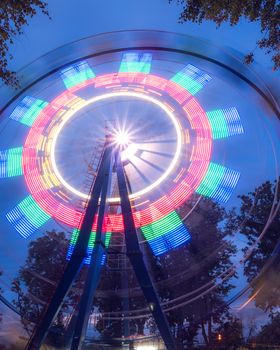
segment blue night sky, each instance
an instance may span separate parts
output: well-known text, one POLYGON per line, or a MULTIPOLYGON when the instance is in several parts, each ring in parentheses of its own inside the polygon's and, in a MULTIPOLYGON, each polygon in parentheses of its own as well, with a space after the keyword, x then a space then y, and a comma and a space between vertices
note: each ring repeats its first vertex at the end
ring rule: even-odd
MULTIPOLYGON (((58 0, 48 0, 49 10, 52 20, 40 14, 29 21, 29 25, 24 30, 24 34, 15 38, 15 44, 11 49, 14 59, 10 66, 18 69, 51 50, 72 41, 101 33, 121 30, 144 29, 150 29, 182 33, 196 36, 213 41, 219 45, 228 46, 245 53, 254 50, 256 46, 256 40, 260 38, 259 33, 259 25, 254 23, 248 23, 244 20, 237 26, 224 25, 217 29, 214 23, 205 22, 201 25, 189 23, 179 24, 178 20, 181 8, 175 1, 169 4, 167 0, 138 1, 132 0, 94 0, 58 0)), ((257 61, 267 68, 271 68, 270 59, 259 50, 255 51, 257 61)))

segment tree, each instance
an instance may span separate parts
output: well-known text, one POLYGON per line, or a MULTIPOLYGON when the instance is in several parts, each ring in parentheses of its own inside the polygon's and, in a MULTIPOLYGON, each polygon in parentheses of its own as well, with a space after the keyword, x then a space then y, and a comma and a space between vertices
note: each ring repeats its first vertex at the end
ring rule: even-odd
MULTIPOLYGON (((64 270, 67 263, 66 258, 66 253, 69 245, 69 241, 63 232, 47 231, 45 235, 32 242, 29 244, 28 255, 24 266, 19 269, 18 275, 13 282, 12 286, 12 290, 17 294, 17 298, 14 302, 21 314, 21 321, 28 334, 32 332, 34 325, 38 323, 46 305, 50 300, 57 284, 62 276, 64 270)), ((57 318, 56 324, 58 329, 63 323, 61 312, 57 318)), ((69 297, 64 304, 62 310, 69 308, 69 297)))
POLYGON ((183 348, 183 344, 191 348, 200 329, 206 346, 211 349, 216 340, 216 332, 224 323, 229 322, 232 318, 230 310, 225 302, 225 298, 233 287, 231 279, 223 281, 217 277, 232 267, 231 256, 235 254, 236 249, 234 245, 228 238, 222 228, 222 224, 226 217, 226 213, 224 209, 212 200, 206 198, 200 199, 195 194, 192 199, 185 203, 178 212, 183 219, 187 213, 189 214, 185 223, 191 234, 191 239, 188 244, 173 250, 157 258, 157 273, 154 267, 154 275, 159 282, 157 286, 160 296, 168 300, 172 300, 183 295, 190 295, 188 304, 170 311, 166 314, 174 330, 179 349, 183 348), (210 286, 214 287, 211 291, 207 290, 210 286))
MULTIPOLYGON (((179 210, 179 215, 184 216, 186 212, 191 212, 186 224, 191 234, 190 242, 176 249, 157 257, 153 256, 148 246, 143 246, 146 263, 154 282, 161 301, 167 301, 203 288, 208 284, 213 285, 216 278, 232 266, 230 259, 236 250, 232 242, 227 239, 220 225, 224 220, 226 216, 225 210, 210 199, 204 198, 195 206, 199 196, 195 196, 179 210)), ((206 344, 210 349, 215 342, 216 330, 226 322, 231 322, 232 318, 229 307, 225 304, 224 299, 234 286, 229 279, 219 284, 210 292, 205 295, 200 296, 200 292, 196 293, 197 299, 182 307, 166 312, 169 323, 177 341, 178 349, 183 349, 183 345, 192 346, 199 330, 201 330, 206 344)), ((115 258, 113 261, 116 265, 109 262, 104 266, 98 292, 99 297, 94 300, 101 314, 97 327, 101 335, 105 338, 121 338, 124 333, 123 327, 124 323, 121 319, 109 320, 103 319, 102 315, 118 312, 119 316, 125 308, 124 302, 127 289, 128 310, 144 309, 146 303, 137 281, 129 263, 122 262, 119 267, 120 260, 115 258), (124 278, 128 285, 124 286, 124 278)), ((129 321, 129 335, 157 334, 156 327, 152 319, 144 319, 140 318, 129 321)))
POLYGON ((275 195, 277 183, 266 181, 255 189, 254 191, 240 197, 241 201, 241 205, 238 213, 232 211, 228 228, 232 231, 238 231, 246 237, 248 243, 244 251, 245 255, 249 255, 248 253, 253 249, 244 266, 244 273, 252 287, 252 296, 254 295, 256 305, 266 311, 270 311, 280 306, 280 291, 279 266, 278 251, 275 255, 276 259, 269 264, 268 263, 272 256, 274 251, 279 246, 280 216, 278 211, 268 228, 266 227, 268 218, 270 217, 272 207, 275 209, 279 203, 280 197, 279 191, 275 195), (258 237, 262 234, 265 228, 265 234, 261 240, 257 241, 258 237))
MULTIPOLYGON (((186 257, 189 261, 190 266, 197 266, 197 271, 193 271, 187 284, 185 283, 186 292, 200 288, 208 283, 215 282, 218 276, 222 274, 232 266, 231 257, 236 253, 236 247, 228 238, 222 227, 222 223, 226 217, 226 211, 219 205, 210 199, 204 198, 198 203, 187 220, 186 224, 191 233, 191 240, 189 245, 185 247, 186 257)), ((234 286, 229 278, 228 280, 218 283, 214 289, 190 304, 185 310, 185 316, 189 322, 188 333, 194 335, 194 327, 200 328, 206 345, 210 348, 215 341, 215 331, 231 318, 230 308, 225 304, 224 299, 234 286)), ((185 210, 189 212, 197 201, 196 195, 191 202, 185 203, 185 208, 181 208, 181 216, 185 210)), ((174 255, 175 267, 179 262, 174 255)))
POLYGON ((256 340, 259 345, 263 344, 267 346, 267 344, 280 345, 280 312, 275 312, 277 313, 271 313, 270 315, 270 319, 268 323, 262 326, 260 332, 256 335, 256 340))
MULTIPOLYGON (((256 43, 260 48, 265 50, 265 53, 272 54, 272 60, 274 64, 274 69, 280 69, 280 5, 279 0, 242 0, 244 1, 234 0, 229 1, 225 0, 218 1, 208 0, 177 0, 177 3, 183 4, 183 10, 178 21, 182 22, 190 21, 201 24, 203 20, 209 20, 214 22, 219 27, 223 22, 228 22, 233 26, 238 24, 241 18, 245 18, 251 22, 260 22, 262 38, 256 43)), ((245 58, 245 62, 249 63, 253 62, 254 58, 253 52, 250 52, 245 58)), ((169 0, 170 2, 174 0, 169 0)))
POLYGON ((216 341, 219 349, 224 349, 228 350, 233 349, 231 350, 236 349, 242 344, 243 338, 243 331, 242 322, 238 319, 234 317, 231 316, 228 321, 219 326, 217 330, 217 337, 216 341))
POLYGON ((9 70, 8 65, 9 59, 12 59, 12 57, 9 53, 9 46, 13 44, 15 36, 23 33, 23 27, 28 24, 28 19, 32 17, 37 14, 38 10, 41 10, 43 14, 49 16, 47 8, 47 2, 40 0, 26 0, 22 1, 14 0, 1 0, 0 9, 0 77, 4 82, 5 84, 10 85, 14 87, 19 87, 19 83, 17 79, 16 74, 14 71, 9 70))

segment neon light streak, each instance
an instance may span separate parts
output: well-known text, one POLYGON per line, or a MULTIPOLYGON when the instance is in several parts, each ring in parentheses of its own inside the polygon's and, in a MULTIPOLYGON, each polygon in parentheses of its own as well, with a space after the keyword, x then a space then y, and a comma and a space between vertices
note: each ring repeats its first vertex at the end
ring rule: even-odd
MULTIPOLYGON (((84 261, 85 264, 90 264, 91 258, 92 253, 95 245, 96 232, 92 230, 90 237, 87 250, 88 256, 84 261)), ((67 254, 67 259, 69 260, 72 254, 78 238, 80 231, 80 230, 76 228, 73 231, 70 243, 67 254)), ((107 249, 110 243, 111 236, 111 232, 106 232, 105 237, 105 246, 107 249)), ((102 264, 106 263, 105 262, 105 254, 103 254, 102 260, 102 264)))
POLYGON ((8 220, 20 234, 22 237, 26 238, 29 236, 40 227, 46 223, 51 217, 41 209, 35 201, 32 196, 28 196, 13 209, 9 213, 5 214, 8 220))
POLYGON ((223 177, 225 168, 221 165, 213 163, 210 163, 206 174, 204 178, 199 186, 196 191, 199 194, 203 195, 207 197, 211 197, 211 196, 217 188, 223 177))
POLYGON ((198 83, 205 85, 206 84, 212 79, 211 76, 206 73, 198 68, 190 64, 189 64, 180 72, 183 72, 198 83))
POLYGON ((95 75, 90 67, 86 61, 82 61, 74 65, 68 67, 64 69, 60 72, 61 77, 67 89, 68 89, 76 85, 84 82, 89 79, 91 79, 95 77, 95 75))
POLYGON ((172 81, 168 81, 167 86, 166 84, 165 89, 166 93, 167 93, 180 104, 184 104, 188 99, 192 98, 192 95, 186 89, 172 81))
POLYGON ((60 183, 57 179, 55 175, 52 173, 52 169, 50 165, 48 158, 46 161, 42 163, 42 175, 41 175, 47 188, 59 187, 60 183))
POLYGON ((154 222, 151 224, 144 226, 140 227, 145 237, 145 239, 150 240, 152 239, 160 236, 175 228, 182 223, 178 215, 175 211, 173 211, 167 215, 163 218, 154 222))
POLYGON ((233 191, 237 185, 238 181, 240 177, 240 173, 234 170, 225 168, 224 176, 223 177, 216 190, 212 195, 212 198, 216 199, 218 201, 223 202, 227 202, 231 196, 233 192, 233 191))
POLYGON ((208 112, 205 114, 207 114, 209 121, 210 122, 212 131, 213 139, 217 139, 224 138, 228 137, 228 132, 225 118, 223 113, 222 110, 217 110, 215 111, 208 112))
POLYGON ((4 178, 18 176, 23 174, 22 163, 22 155, 23 147, 19 147, 17 148, 13 148, 6 150, 0 151, 0 178, 4 178))
POLYGON ((222 110, 227 123, 228 132, 229 136, 235 135, 242 134, 244 133, 243 126, 242 126, 239 114, 236 108, 234 107, 225 109, 222 110))
POLYGON ((210 163, 206 174, 204 178, 201 183, 196 190, 197 193, 202 195, 208 197, 212 198, 218 201, 225 202, 229 199, 233 191, 236 186, 240 176, 239 172, 229 169, 228 169, 221 165, 213 163, 210 163))
POLYGON ((186 242, 190 239, 190 235, 187 229, 180 219, 178 215, 175 211, 173 211, 161 219, 150 224, 145 226, 141 226, 141 230, 145 238, 150 245, 152 250, 155 255, 159 255, 164 253, 171 249, 179 246, 186 242))
POLYGON ((191 237, 189 233, 184 224, 182 224, 175 229, 161 236, 149 241, 148 242, 155 256, 158 256, 165 253, 171 249, 177 248, 178 247, 184 244, 189 241, 191 237))
POLYGON ((240 119, 239 115, 235 107, 231 107, 233 108, 215 110, 206 113, 208 117, 212 129, 213 139, 225 138, 229 136, 245 133, 244 132, 240 119))
POLYGON ((127 52, 129 53, 124 53, 122 59, 121 64, 119 70, 120 73, 128 72, 137 72, 147 74, 149 73, 151 68, 152 55, 151 53, 147 53, 127 52))
POLYGON ((211 80, 211 78, 209 75, 190 64, 189 64, 179 72, 172 77, 171 80, 172 81, 180 85, 185 89, 189 91, 192 95, 194 95, 199 91, 201 90, 203 86, 211 80))
POLYGON ((26 96, 13 111, 9 118, 20 122, 21 123, 28 126, 31 126, 34 122, 42 110, 46 107, 48 103, 39 99, 33 98, 35 97, 26 96))

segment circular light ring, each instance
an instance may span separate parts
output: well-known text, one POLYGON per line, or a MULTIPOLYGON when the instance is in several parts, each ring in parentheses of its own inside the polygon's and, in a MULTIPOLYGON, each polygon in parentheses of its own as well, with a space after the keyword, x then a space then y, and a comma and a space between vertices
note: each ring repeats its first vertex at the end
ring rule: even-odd
MULTIPOLYGON (((136 84, 143 88, 150 87, 160 90, 174 99, 182 108, 192 128, 196 134, 195 143, 193 147, 190 161, 190 165, 188 169, 183 169, 175 187, 166 195, 153 202, 146 208, 133 213, 136 227, 147 225, 162 218, 186 201, 189 197, 197 188, 203 179, 208 168, 211 154, 212 144, 212 134, 210 124, 206 114, 195 98, 185 89, 175 83, 160 77, 149 74, 137 73, 120 73, 116 74, 108 74, 93 78, 76 85, 65 91, 48 104, 41 112, 32 126, 26 140, 23 151, 23 171, 28 189, 33 197, 41 208, 54 218, 72 227, 77 227, 82 217, 82 213, 67 205, 67 199, 65 199, 65 204, 58 201, 53 194, 49 192, 47 184, 37 164, 37 157, 40 146, 46 138, 44 135, 45 128, 51 124, 56 114, 64 111, 65 107, 78 97, 73 94, 86 86, 94 85, 96 88, 101 87, 109 88, 117 85, 131 83, 136 84)), ((123 231, 122 215, 109 215, 108 220, 112 225, 115 231, 123 231)), ((51 174, 58 185, 60 182, 54 174, 51 174)))
MULTIPOLYGON (((97 96, 85 101, 79 105, 79 107, 73 111, 68 112, 63 121, 58 127, 56 131, 53 135, 53 138, 51 148, 51 163, 53 167, 54 173, 59 180, 68 190, 81 197, 88 200, 88 195, 77 190, 73 187, 68 184, 60 173, 57 166, 55 158, 55 148, 58 137, 61 131, 65 125, 71 118, 76 112, 90 104, 111 98, 118 97, 134 97, 148 101, 155 104, 165 111, 166 114, 168 115, 172 122, 176 131, 177 139, 177 144, 175 153, 173 158, 170 164, 165 172, 153 183, 142 190, 130 195, 130 199, 134 199, 143 195, 147 193, 159 185, 163 181, 167 178, 174 168, 179 158, 181 151, 182 139, 180 125, 175 117, 169 109, 163 103, 156 99, 147 95, 141 93, 131 92, 111 92, 113 93, 108 93, 97 96)), ((110 198, 109 201, 111 203, 116 203, 120 201, 120 198, 110 198)))

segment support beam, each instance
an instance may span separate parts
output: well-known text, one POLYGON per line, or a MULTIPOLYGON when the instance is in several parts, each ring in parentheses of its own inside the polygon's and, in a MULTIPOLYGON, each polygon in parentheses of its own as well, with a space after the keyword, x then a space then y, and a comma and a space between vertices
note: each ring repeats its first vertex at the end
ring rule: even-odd
POLYGON ((127 251, 127 255, 133 268, 138 281, 145 297, 150 310, 154 318, 156 324, 167 349, 168 350, 176 350, 176 346, 165 315, 161 307, 158 295, 154 287, 147 268, 145 264, 138 240, 132 213, 124 170, 122 162, 120 158, 120 151, 116 153, 115 162, 120 196, 121 200, 121 206, 123 218, 125 239, 127 251))
POLYGON ((90 192, 90 197, 83 221, 81 227, 80 233, 72 255, 69 262, 49 304, 47 309, 26 347, 27 350, 39 350, 46 336, 51 325, 58 313, 61 307, 63 302, 83 264, 83 260, 87 257, 87 249, 90 236, 95 216, 98 210, 98 204, 105 177, 108 176, 108 170, 110 167, 112 151, 112 146, 108 137, 105 143, 104 151, 100 163, 97 176, 90 192))
POLYGON ((100 277, 102 257, 105 252, 105 235, 102 231, 104 217, 108 211, 108 204, 107 200, 111 185, 112 163, 112 153, 109 167, 106 170, 105 177, 100 181, 103 181, 103 185, 101 195, 100 206, 98 214, 98 218, 96 234, 94 248, 92 253, 90 265, 87 273, 87 277, 80 303, 74 334, 72 341, 71 350, 81 350, 85 337, 93 300, 98 284, 100 277))

